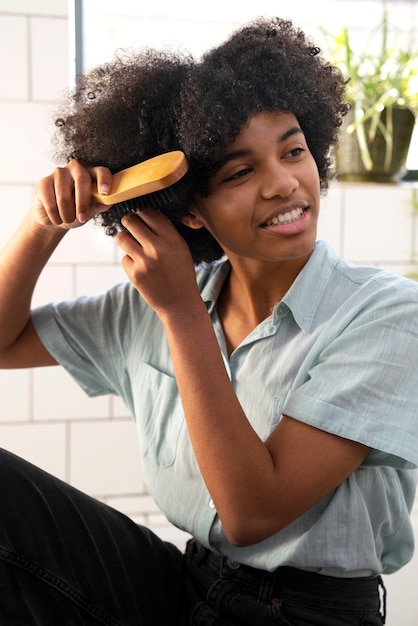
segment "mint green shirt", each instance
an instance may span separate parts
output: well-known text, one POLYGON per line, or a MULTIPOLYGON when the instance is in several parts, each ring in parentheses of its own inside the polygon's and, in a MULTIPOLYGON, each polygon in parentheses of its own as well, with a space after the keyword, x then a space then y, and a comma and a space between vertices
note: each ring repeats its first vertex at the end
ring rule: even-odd
POLYGON ((231 382, 250 423, 264 441, 284 414, 332 433, 366 444, 373 448, 362 465, 336 489, 283 530, 254 546, 238 548, 229 544, 202 479, 191 446, 174 375, 170 354, 162 325, 130 283, 121 284, 102 295, 40 307, 33 312, 35 327, 46 348, 70 373, 89 395, 117 394, 125 401, 136 421, 147 486, 160 507, 173 523, 192 534, 203 544, 235 560, 270 571, 285 564, 330 575, 346 577, 395 572, 412 558, 414 541, 409 515, 414 501, 418 460, 418 284, 383 270, 355 266, 342 260, 325 242, 318 242, 309 260, 282 301, 276 305, 272 315, 261 323, 228 358, 215 304, 229 269, 228 260, 197 269, 197 283, 208 309, 231 382))

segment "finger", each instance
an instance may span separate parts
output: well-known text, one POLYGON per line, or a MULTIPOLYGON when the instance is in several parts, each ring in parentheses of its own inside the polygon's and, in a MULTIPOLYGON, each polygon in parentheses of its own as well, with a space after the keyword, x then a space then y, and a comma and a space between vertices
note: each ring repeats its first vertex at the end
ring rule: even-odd
POLYGON ((123 250, 125 254, 132 258, 142 251, 142 247, 140 243, 130 232, 126 231, 120 231, 116 236, 116 242, 119 247, 123 250))
POLYGON ((112 174, 108 168, 100 166, 85 167, 78 161, 74 159, 67 166, 73 178, 74 182, 75 209, 76 217, 80 223, 84 223, 106 208, 108 208, 92 199, 92 185, 93 181, 97 181, 97 185, 103 190, 104 194, 108 193, 111 186, 112 174))
POLYGON ((152 236, 163 236, 167 234, 168 230, 172 228, 172 225, 169 219, 160 212, 150 208, 148 208, 141 211, 140 213, 128 214, 122 218, 121 222, 124 227, 136 237, 141 237, 152 238, 152 236))
POLYGON ((132 281, 134 271, 138 269, 138 266, 132 258, 127 254, 125 254, 122 258, 121 263, 127 277, 132 281))
POLYGON ((36 195, 42 206, 50 222, 56 225, 62 224, 63 220, 61 214, 61 210, 68 215, 72 208, 72 214, 75 216, 74 203, 72 195, 72 181, 67 179, 67 183, 65 183, 66 175, 65 168, 56 168, 52 174, 42 179, 38 185, 36 195), (68 185, 68 192, 64 191, 68 185), (58 207, 61 203, 61 209, 58 207))
POLYGON ((73 203, 75 211, 75 218, 77 218, 80 223, 86 222, 90 213, 90 209, 92 201, 91 195, 92 177, 88 169, 75 159, 73 159, 68 163, 67 168, 68 173, 71 175, 73 182, 73 203))
MULTIPOLYGON (((156 235, 155 232, 150 229, 143 219, 141 211, 141 216, 137 214, 128 214, 121 219, 121 223, 129 237, 126 238, 126 244, 130 245, 132 240, 133 241, 142 247, 145 246, 154 239, 156 235)), ((125 242, 125 238, 121 237, 121 242, 125 242)), ((121 234, 123 236, 123 230, 121 234)))
POLYGON ((120 232, 116 237, 117 243, 124 253, 121 262, 125 272, 131 282, 138 286, 138 281, 146 268, 146 262, 143 256, 143 248, 134 237, 127 232, 120 232))
POLYGON ((56 224, 66 223, 67 224, 71 224, 76 218, 76 214, 74 194, 74 180, 69 170, 65 167, 63 168, 55 168, 53 175, 53 185, 55 200, 55 208, 51 201, 48 214, 52 222, 56 224))
POLYGON ((112 175, 110 170, 107 167, 99 166, 87 168, 91 175, 92 179, 96 181, 97 189, 99 193, 103 195, 107 195, 110 191, 112 183, 112 175))

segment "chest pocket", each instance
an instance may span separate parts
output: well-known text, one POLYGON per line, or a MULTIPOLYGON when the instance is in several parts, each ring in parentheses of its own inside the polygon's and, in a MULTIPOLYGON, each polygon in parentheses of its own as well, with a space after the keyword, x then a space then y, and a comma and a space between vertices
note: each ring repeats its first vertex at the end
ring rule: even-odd
POLYGON ((135 376, 134 387, 136 391, 135 396, 137 426, 145 462, 150 462, 161 467, 167 467, 173 464, 176 458, 177 447, 180 434, 182 429, 185 425, 184 414, 175 378, 160 371, 145 363, 140 363, 135 376))

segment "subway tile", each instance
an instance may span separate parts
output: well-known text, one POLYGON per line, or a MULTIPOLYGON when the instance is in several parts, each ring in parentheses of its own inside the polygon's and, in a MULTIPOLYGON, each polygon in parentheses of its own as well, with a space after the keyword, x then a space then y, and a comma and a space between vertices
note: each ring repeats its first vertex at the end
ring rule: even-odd
POLYGON ((68 10, 68 0, 0 0, 0 12, 6 12, 20 14, 67 16, 68 10))
POLYGON ((112 418, 117 419, 122 419, 128 417, 132 418, 131 413, 121 398, 117 396, 112 395, 110 399, 110 414, 112 418))
POLYGON ((26 17, 4 15, 0 15, 0 57, 2 60, 0 68, 0 99, 9 101, 18 100, 27 100, 29 96, 28 41, 28 22, 26 17))
POLYGON ((168 522, 167 518, 163 512, 161 511, 154 512, 151 510, 148 514, 148 523, 154 527, 159 527, 166 526, 171 523, 169 522, 168 522))
POLYGON ((66 439, 66 425, 62 423, 60 424, 42 424, 0 425, 0 436, 1 446, 6 449, 23 458, 63 480, 66 479, 67 446, 66 439))
POLYGON ((153 512, 157 515, 162 514, 154 500, 149 494, 142 495, 138 494, 135 494, 131 496, 122 496, 110 497, 106 499, 107 504, 118 510, 122 511, 129 516, 148 515, 153 512))
POLYGON ((140 494, 122 497, 114 497, 110 496, 98 497, 97 499, 114 509, 119 511, 130 518, 136 523, 142 525, 147 525, 148 519, 147 506, 155 506, 152 499, 148 496, 143 496, 140 494), (144 500, 142 506, 137 506, 134 504, 140 500, 144 500), (140 512, 142 507, 144 513, 140 512))
POLYGON ((109 417, 109 400, 107 396, 101 396, 90 399, 85 393, 63 368, 56 366, 35 369, 33 375, 34 379, 33 386, 33 414, 36 421, 82 420, 105 419, 109 417))
MULTIPOLYGON (((21 186, 17 184, 13 185, 0 184, 0 195, 1 199, 0 208, 0 221, 1 225, 0 236, 0 249, 4 246, 18 227, 29 210, 31 204, 34 188, 32 185, 21 186)), ((0 170, 4 157, 0 156, 0 170)))
POLYGON ((34 307, 52 302, 67 300, 73 298, 75 294, 74 289, 74 269, 70 266, 55 266, 47 265, 43 271, 37 283, 32 301, 32 307, 34 307))
POLYGON ((69 48, 68 25, 67 20, 32 16, 30 21, 31 33, 31 49, 32 91, 31 95, 34 100, 47 101, 61 100, 69 85, 69 48))
POLYGON ((10 422, 29 421, 31 413, 30 394, 31 385, 30 376, 30 371, 26 369, 20 370, 0 370, 0 392, 1 396, 0 415, 0 423, 10 422))
POLYGON ((35 184, 52 170, 52 148, 51 139, 53 130, 51 105, 39 103, 0 102, 0 134, 2 146, 7 146, 7 154, 3 152, 1 157, 0 182, 11 184, 16 183, 31 183, 35 184))
POLYGON ((122 510, 121 511, 121 512, 128 516, 134 523, 140 526, 146 526, 147 528, 147 522, 146 515, 136 514, 130 514, 122 510))
POLYGON ((71 483, 80 489, 96 496, 119 494, 137 494, 143 490, 142 471, 139 456, 139 449, 135 425, 130 419, 124 422, 118 421, 86 422, 72 423, 70 429, 71 436, 70 441, 70 473, 71 483))
POLYGON ((379 259, 386 264, 394 261, 408 263, 412 257, 412 238, 411 234, 412 226, 412 213, 411 198, 409 190, 393 185, 372 185, 361 183, 359 184, 344 184, 344 256, 354 262, 375 264, 379 259))
MULTIPOLYGON (((116 245, 115 241, 104 233, 103 229, 92 221, 79 228, 74 229, 66 235, 51 257, 51 263, 57 263, 86 264, 98 264, 103 263, 112 264, 117 259, 115 249, 116 245)), ((49 174, 49 171, 44 173, 49 174)))
POLYGON ((163 540, 172 543, 177 546, 180 550, 184 550, 186 543, 192 537, 189 533, 182 530, 170 523, 162 512, 156 513, 151 512, 145 519, 145 525, 148 527, 163 540))
POLYGON ((76 283, 76 289, 77 295, 87 295, 99 293, 107 290, 113 286, 121 282, 125 282, 128 280, 123 268, 119 265, 114 265, 112 266, 99 266, 95 267, 83 266, 77 268, 76 283))
POLYGON ((187 541, 191 538, 190 534, 185 532, 181 530, 169 523, 158 524, 154 520, 151 525, 152 530, 163 540, 173 544, 178 547, 182 551, 184 551, 187 541))

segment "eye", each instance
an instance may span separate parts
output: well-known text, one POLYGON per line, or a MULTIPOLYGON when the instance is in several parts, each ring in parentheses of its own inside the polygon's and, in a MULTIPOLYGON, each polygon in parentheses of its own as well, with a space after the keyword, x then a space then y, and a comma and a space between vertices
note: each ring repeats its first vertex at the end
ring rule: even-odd
POLYGON ((224 179, 224 183, 225 182, 236 180, 245 176, 249 174, 252 170, 251 168, 245 168, 240 170, 239 170, 232 175, 224 179))
POLYGON ((304 148, 300 147, 298 147, 292 149, 285 154, 285 157, 290 157, 290 158, 299 156, 305 151, 304 148))

